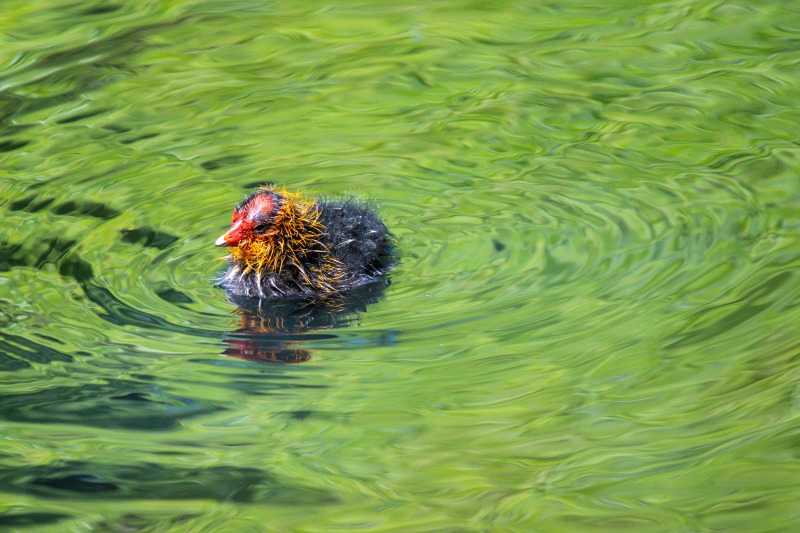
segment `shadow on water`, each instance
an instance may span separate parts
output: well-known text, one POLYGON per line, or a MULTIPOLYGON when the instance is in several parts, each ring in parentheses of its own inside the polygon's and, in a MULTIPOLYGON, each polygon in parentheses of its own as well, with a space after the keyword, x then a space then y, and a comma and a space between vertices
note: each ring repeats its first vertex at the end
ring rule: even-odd
POLYGON ((78 497, 82 499, 125 500, 129 499, 160 500, 187 500, 204 499, 216 501, 258 502, 277 502, 290 505, 335 503, 337 499, 333 494, 319 489, 290 484, 259 468, 218 466, 203 468, 187 468, 149 463, 128 465, 108 463, 74 461, 37 466, 13 467, 0 469, 0 493, 23 493, 48 498, 78 497))
POLYGON ((337 335, 310 332, 348 326, 360 318, 359 313, 366 311, 367 306, 381 300, 390 281, 387 277, 359 287, 347 294, 318 301, 271 301, 252 299, 228 295, 231 302, 237 305, 241 320, 239 329, 223 337, 224 355, 252 361, 272 363, 300 363, 311 359, 311 351, 303 347, 304 343, 315 340, 335 339, 337 335))
POLYGON ((219 410, 219 408, 205 406, 189 398, 168 393, 153 383, 119 380, 109 380, 103 384, 83 383, 78 386, 64 386, 50 387, 28 393, 0 394, 0 419, 20 423, 56 423, 100 427, 156 431, 175 429, 180 422, 189 418, 219 410))
MULTIPOLYGON (((199 468, 190 468, 163 464, 145 463, 123 464, 77 461, 51 463, 47 465, 0 468, 0 494, 23 494, 62 502, 71 499, 83 501, 122 502, 133 500, 156 501, 176 501, 207 500, 221 502, 253 503, 289 506, 316 506, 337 504, 340 500, 333 492, 292 482, 281 478, 263 469, 250 467, 214 466, 199 468)), ((7 512, 0 515, 0 528, 41 526, 73 518, 69 514, 49 512, 7 512)), ((94 525, 101 531, 138 530, 159 524, 151 517, 130 512, 108 524, 105 520, 94 525)), ((196 513, 188 511, 173 518, 179 521, 193 517, 196 513)))
POLYGON ((0 332, 0 371, 5 370, 15 370, 30 367, 32 363, 49 363, 54 361, 69 362, 74 360, 69 354, 59 351, 29 339, 9 333, 4 332, 0 332))
POLYGON ((8 528, 20 528, 38 526, 43 526, 67 519, 71 516, 63 513, 41 512, 29 512, 25 513, 8 513, 0 515, 0 526, 8 528))

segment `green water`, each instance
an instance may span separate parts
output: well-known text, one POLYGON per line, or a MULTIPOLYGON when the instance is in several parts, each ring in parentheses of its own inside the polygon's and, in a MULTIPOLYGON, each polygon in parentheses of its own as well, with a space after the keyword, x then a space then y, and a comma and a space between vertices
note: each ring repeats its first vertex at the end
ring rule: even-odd
POLYGON ((0 527, 13 531, 791 531, 800 523, 800 274, 800 9, 795 2, 373 2, 351 7, 302 2, 177 0, 161 2, 3 2, 0 19, 0 527), (384 293, 337 320, 254 326, 210 282, 223 265, 213 242, 227 228, 234 203, 267 180, 309 194, 371 197, 397 238, 401 261, 384 293), (288 352, 301 364, 268 362, 288 352))

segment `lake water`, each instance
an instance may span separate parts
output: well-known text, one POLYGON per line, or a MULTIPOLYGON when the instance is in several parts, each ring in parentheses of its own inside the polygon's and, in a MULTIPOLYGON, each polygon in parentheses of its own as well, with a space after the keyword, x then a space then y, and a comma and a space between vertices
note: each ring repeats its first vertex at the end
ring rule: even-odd
POLYGON ((9 531, 790 531, 800 523, 800 144, 800 10, 794 1, 367 2, 355 7, 284 1, 175 0, 159 2, 6 2, 0 13, 0 436, 0 526, 9 531), (370 197, 397 238, 400 261, 387 284, 355 297, 336 312, 263 305, 259 315, 238 310, 211 281, 224 264, 214 241, 229 225, 232 208, 247 192, 268 181, 309 195, 370 197))

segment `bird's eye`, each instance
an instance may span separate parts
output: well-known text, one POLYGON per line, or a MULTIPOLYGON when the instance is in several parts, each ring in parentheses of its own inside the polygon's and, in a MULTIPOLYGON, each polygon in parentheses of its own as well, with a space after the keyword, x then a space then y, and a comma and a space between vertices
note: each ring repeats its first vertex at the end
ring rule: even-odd
POLYGON ((254 226, 253 230, 255 233, 262 234, 266 232, 269 228, 269 224, 265 222, 260 222, 254 226))

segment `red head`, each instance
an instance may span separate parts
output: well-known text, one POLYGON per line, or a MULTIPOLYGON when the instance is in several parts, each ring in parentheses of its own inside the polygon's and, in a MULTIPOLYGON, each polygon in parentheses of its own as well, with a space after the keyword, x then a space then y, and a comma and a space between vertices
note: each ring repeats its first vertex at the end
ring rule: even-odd
POLYGON ((218 246, 237 246, 241 243, 255 240, 264 236, 273 226, 277 214, 281 206, 281 197, 276 193, 270 190, 261 190, 246 197, 235 209, 233 213, 231 228, 214 242, 218 246))

